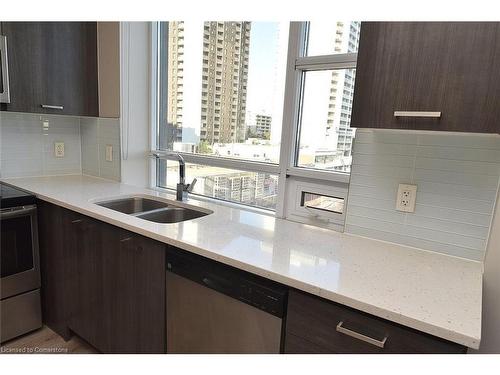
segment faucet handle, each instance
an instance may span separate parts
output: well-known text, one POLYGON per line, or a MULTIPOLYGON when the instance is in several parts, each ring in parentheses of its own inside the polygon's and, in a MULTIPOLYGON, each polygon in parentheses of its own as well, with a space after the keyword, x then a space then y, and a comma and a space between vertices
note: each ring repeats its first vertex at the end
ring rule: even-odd
POLYGON ((192 192, 194 188, 197 181, 197 180, 195 177, 191 183, 187 185, 187 189, 186 189, 188 192, 192 192))

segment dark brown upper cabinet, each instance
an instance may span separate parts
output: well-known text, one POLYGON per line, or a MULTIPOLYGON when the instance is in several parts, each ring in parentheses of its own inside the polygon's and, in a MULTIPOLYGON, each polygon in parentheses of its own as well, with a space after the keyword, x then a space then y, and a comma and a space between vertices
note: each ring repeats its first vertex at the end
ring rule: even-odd
POLYGON ((496 133, 500 132, 500 23, 496 22, 363 22, 361 28, 351 123, 352 128, 381 128, 496 133))
POLYGON ((10 102, 1 104, 1 109, 6 111, 100 117, 119 117, 119 23, 71 22, 2 22, 0 33, 6 38, 7 44, 8 70, 10 102))

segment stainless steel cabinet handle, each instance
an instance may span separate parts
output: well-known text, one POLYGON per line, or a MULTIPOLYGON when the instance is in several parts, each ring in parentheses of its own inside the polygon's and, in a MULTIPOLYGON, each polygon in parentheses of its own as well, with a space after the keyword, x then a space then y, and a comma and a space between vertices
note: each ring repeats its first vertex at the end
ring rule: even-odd
POLYGON ((64 106, 58 105, 50 105, 42 104, 41 107, 45 109, 52 109, 63 110, 64 108, 64 106))
POLYGON ((0 218, 3 219, 13 218, 17 217, 26 216, 34 212, 36 212, 36 205, 31 205, 27 206, 23 206, 18 208, 14 208, 4 209, 0 210, 0 218))
POLYGON ((121 241, 119 242, 126 242, 131 240, 133 238, 131 237, 127 237, 119 240, 121 241))
POLYGON ((0 93, 0 103, 10 103, 10 87, 9 80, 8 61, 7 40, 7 36, 0 36, 0 60, 1 64, 0 68, 2 79, 2 85, 3 89, 0 93))
POLYGON ((343 321, 340 321, 336 327, 336 331, 338 332, 346 335, 360 340, 381 348, 384 348, 386 342, 388 338, 386 335, 382 340, 378 340, 370 337, 351 330, 347 328, 343 327, 343 321))
POLYGON ((440 118, 441 116, 441 112, 421 111, 394 111, 394 117, 421 117, 440 118))
POLYGON ((77 220, 72 220, 71 223, 74 224, 80 223, 84 220, 80 219, 75 219, 77 220))

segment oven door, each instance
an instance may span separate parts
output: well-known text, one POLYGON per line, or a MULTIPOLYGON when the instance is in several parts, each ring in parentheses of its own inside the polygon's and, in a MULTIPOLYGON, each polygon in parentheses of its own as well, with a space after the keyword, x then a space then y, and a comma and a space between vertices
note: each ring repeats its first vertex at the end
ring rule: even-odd
POLYGON ((1 276, 0 299, 4 299, 19 294, 36 289, 40 287, 40 276, 39 255, 36 205, 20 207, 10 209, 5 209, 0 211, 0 227, 1 231, 0 244, 0 262, 1 276))

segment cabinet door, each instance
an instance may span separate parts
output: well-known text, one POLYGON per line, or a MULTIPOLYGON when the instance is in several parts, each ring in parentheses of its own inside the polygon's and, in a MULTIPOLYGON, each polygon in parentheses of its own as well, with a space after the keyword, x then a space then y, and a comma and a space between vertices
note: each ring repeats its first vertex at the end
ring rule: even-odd
POLYGON ((38 210, 39 242, 41 277, 41 288, 42 310, 43 323, 67 340, 71 337, 67 323, 70 316, 71 294, 72 296, 69 267, 69 248, 64 246, 62 232, 62 216, 63 210, 61 207, 42 201, 37 201, 38 210))
POLYGON ((2 32, 7 38, 9 73, 11 99, 9 104, 3 104, 1 109, 6 111, 59 114, 86 116, 98 116, 97 33, 97 26, 95 22, 3 22, 2 27, 2 32))
POLYGON ((361 28, 351 126, 358 128, 383 128, 416 129, 499 133, 500 129, 498 119, 500 115, 500 69, 500 23, 487 22, 363 22, 361 28), (441 118, 407 117, 394 117, 394 111, 412 111, 441 112, 441 118))
POLYGON ((106 352, 108 348, 104 329, 103 286, 103 246, 101 228, 101 223, 88 217, 66 210, 63 219, 63 239, 66 250, 70 255, 71 266, 70 271, 71 278, 70 283, 72 291, 71 302, 71 312, 69 322, 70 329, 100 351, 106 352))
POLYGON ((165 353, 166 351, 165 280, 165 245, 145 237, 108 225, 104 225, 104 281, 103 285, 105 302, 104 306, 105 312, 104 317, 109 344, 108 353, 165 353))
POLYGON ((42 112, 40 105, 41 101, 42 81, 41 77, 42 73, 42 42, 41 23, 29 22, 2 22, 2 35, 6 36, 8 57, 8 67, 10 87, 10 103, 2 103, 0 109, 15 112, 42 112))
POLYGON ((462 346, 376 317, 299 291, 289 290, 285 343, 285 353, 316 353, 349 354, 423 354, 465 353, 467 349, 462 346))
POLYGON ((42 56, 42 82, 41 101, 40 105, 57 106, 64 107, 61 109, 54 109, 48 108, 44 109, 44 113, 90 116, 99 116, 98 101, 97 55, 97 26, 95 22, 42 22, 41 27, 42 48, 41 52, 42 56))

